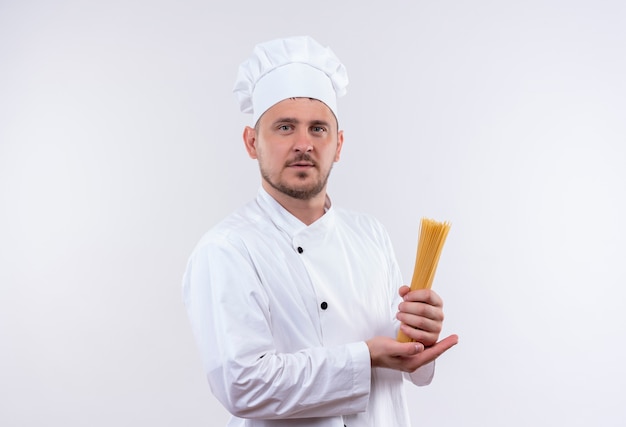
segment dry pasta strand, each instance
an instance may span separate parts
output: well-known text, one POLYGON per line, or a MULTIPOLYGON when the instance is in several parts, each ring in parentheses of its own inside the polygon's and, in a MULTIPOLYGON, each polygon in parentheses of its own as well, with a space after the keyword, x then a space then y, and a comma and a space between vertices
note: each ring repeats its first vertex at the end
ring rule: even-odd
MULTIPOLYGON (((447 236, 450 228, 450 222, 438 222, 432 219, 422 218, 420 228, 416 258, 412 280, 410 286, 411 290, 424 289, 431 289, 440 256, 447 236)), ((400 330, 396 339, 401 342, 410 342, 414 341, 400 330)))

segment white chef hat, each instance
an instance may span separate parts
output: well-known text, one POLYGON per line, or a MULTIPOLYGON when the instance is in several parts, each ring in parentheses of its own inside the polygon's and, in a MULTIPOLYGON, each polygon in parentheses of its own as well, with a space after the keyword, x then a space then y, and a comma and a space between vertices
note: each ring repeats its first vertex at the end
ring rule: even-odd
POLYGON ((242 113, 253 113, 253 120, 255 124, 263 113, 275 104, 285 99, 295 97, 307 97, 317 99, 325 103, 337 117, 337 97, 345 95, 348 79, 345 67, 328 47, 324 47, 309 36, 299 36, 269 41, 259 44, 254 48, 252 56, 240 65, 236 82, 233 91, 237 97, 242 113))

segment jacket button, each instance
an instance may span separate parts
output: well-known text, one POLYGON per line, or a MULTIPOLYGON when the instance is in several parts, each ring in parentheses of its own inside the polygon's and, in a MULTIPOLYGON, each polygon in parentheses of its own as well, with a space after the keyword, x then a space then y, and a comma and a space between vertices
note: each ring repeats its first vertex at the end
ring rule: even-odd
POLYGON ((297 247, 297 249, 298 253, 302 254, 303 252, 303 248, 301 247, 297 247))
POLYGON ((325 301, 320 304, 322 305, 320 305, 322 310, 326 310, 328 307, 327 301, 326 303, 325 301))

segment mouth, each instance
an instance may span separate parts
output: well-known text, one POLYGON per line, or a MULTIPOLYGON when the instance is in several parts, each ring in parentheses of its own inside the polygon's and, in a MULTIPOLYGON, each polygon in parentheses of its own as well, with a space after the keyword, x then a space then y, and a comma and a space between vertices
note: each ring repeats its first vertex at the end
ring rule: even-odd
POLYGON ((316 163, 308 156, 299 156, 287 163, 287 166, 293 168, 308 168, 315 167, 316 163))
POLYGON ((316 165, 312 162, 302 161, 296 161, 298 162, 293 162, 288 164, 289 167, 297 167, 295 168, 302 167, 313 167, 316 165))

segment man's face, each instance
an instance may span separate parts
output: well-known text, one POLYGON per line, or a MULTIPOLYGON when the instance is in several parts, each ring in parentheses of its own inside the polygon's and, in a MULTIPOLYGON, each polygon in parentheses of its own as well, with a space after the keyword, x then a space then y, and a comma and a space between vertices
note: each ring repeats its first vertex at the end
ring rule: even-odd
POLYGON ((258 160, 265 188, 272 194, 275 190, 294 199, 307 200, 320 194, 325 188, 333 163, 339 160, 343 139, 343 131, 338 131, 336 118, 330 109, 321 101, 307 98, 290 98, 275 104, 262 115, 255 129, 247 127, 243 135, 247 150, 251 158, 258 160))

